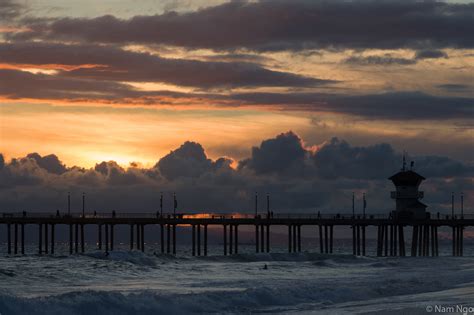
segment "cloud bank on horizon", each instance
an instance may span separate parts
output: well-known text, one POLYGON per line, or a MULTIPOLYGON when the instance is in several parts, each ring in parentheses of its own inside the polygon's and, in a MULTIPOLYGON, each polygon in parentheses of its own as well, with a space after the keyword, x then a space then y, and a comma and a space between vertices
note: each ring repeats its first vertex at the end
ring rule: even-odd
MULTIPOLYGON (((296 211, 308 212, 323 211, 348 213, 352 192, 365 192, 370 204, 368 212, 375 213, 387 212, 393 206, 389 196, 392 184, 386 179, 397 172, 401 163, 401 154, 396 152, 389 144, 385 143, 362 147, 354 146, 343 140, 333 138, 317 147, 307 147, 299 136, 291 131, 263 141, 260 145, 252 148, 250 157, 240 160, 232 167, 233 160, 225 156, 214 160, 208 158, 201 144, 188 141, 162 158, 152 168, 144 168, 133 163, 125 169, 114 161, 103 161, 88 169, 75 166, 68 167, 54 154, 42 156, 36 153, 6 161, 0 154, 0 208, 7 210, 53 210, 57 208, 64 212, 65 199, 69 191, 78 199, 82 192, 87 192, 89 211, 156 211, 161 191, 165 193, 165 199, 171 202, 171 194, 177 192, 181 212, 252 212, 255 191, 263 197, 267 193, 272 197, 272 210, 281 212, 296 211)), ((474 165, 463 163, 443 156, 415 156, 416 170, 428 179, 423 186, 432 211, 443 212, 449 208, 450 192, 462 190, 469 196, 474 190, 472 179, 474 175, 474 165)))

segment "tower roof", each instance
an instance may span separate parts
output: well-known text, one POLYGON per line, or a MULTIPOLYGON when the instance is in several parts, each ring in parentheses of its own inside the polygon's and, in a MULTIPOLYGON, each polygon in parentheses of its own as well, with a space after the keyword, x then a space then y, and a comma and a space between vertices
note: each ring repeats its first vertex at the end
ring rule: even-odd
POLYGON ((425 180, 425 178, 417 173, 411 170, 402 170, 389 178, 395 185, 396 186, 415 186, 420 184, 422 180, 425 180))

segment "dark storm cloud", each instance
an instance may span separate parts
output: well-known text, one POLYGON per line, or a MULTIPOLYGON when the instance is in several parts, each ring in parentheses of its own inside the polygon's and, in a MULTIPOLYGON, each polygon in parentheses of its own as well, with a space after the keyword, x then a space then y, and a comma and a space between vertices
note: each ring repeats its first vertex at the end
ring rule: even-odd
POLYGON ((421 50, 416 52, 415 59, 433 59, 444 58, 448 58, 448 55, 444 52, 440 50, 421 50))
POLYGON ((363 117, 396 120, 429 120, 463 118, 472 117, 474 109, 474 98, 435 96, 419 92, 394 92, 390 93, 359 95, 351 95, 308 93, 244 93, 231 95, 231 98, 244 104, 277 105, 284 107, 286 109, 298 109, 333 112, 339 113, 357 115, 363 117))
POLYGON ((56 155, 52 154, 44 156, 42 156, 37 153, 31 153, 27 155, 27 157, 28 158, 35 160, 39 167, 40 167, 44 169, 50 173, 59 174, 65 173, 67 169, 65 165, 60 161, 56 155))
POLYGON ((304 147, 302 141, 297 135, 292 132, 288 132, 279 135, 275 138, 262 141, 259 147, 253 147, 250 158, 244 160, 239 163, 239 169, 251 169, 257 174, 270 174, 274 173, 281 174, 285 174, 288 176, 301 176, 305 167, 305 161, 309 153, 304 147))
POLYGON ((333 138, 316 152, 313 158, 318 170, 318 174, 324 178, 333 179, 341 177, 360 179, 382 179, 392 172, 396 171, 400 166, 400 159, 396 156, 392 147, 388 144, 384 143, 366 147, 353 147, 346 142, 337 138, 333 138))
POLYGON ((269 70, 255 63, 249 62, 229 62, 203 61, 180 59, 168 59, 146 53, 126 51, 116 47, 93 45, 67 45, 48 43, 2 43, 0 47, 0 62, 16 64, 28 64, 37 65, 54 64, 74 66, 86 65, 89 67, 60 72, 60 76, 89 79, 119 81, 156 82, 161 82, 183 86, 189 86, 201 88, 228 87, 268 86, 290 86, 307 87, 330 83, 334 81, 307 77, 285 72, 269 70))
POLYGON ((347 64, 360 65, 378 65, 382 66, 389 65, 411 65, 416 64, 417 61, 412 59, 394 57, 388 54, 383 56, 352 56, 342 61, 347 64))
POLYGON ((122 43, 134 42, 173 45, 191 48, 208 48, 218 50, 233 50, 243 47, 254 50, 300 50, 314 48, 371 48, 392 49, 396 48, 453 47, 472 48, 474 44, 474 4, 458 4, 428 1, 266 1, 254 2, 236 1, 187 13, 180 14, 173 12, 151 16, 136 16, 126 21, 109 15, 90 19, 82 18, 66 18, 58 19, 51 23, 38 22, 32 28, 36 31, 12 35, 11 39, 30 39, 35 37, 93 42, 122 43))
MULTIPOLYGON (((395 152, 389 144, 384 143, 367 146, 353 146, 346 142, 335 138, 323 144, 315 151, 306 147, 296 134, 288 132, 263 141, 259 147, 253 148, 251 157, 240 162, 241 166, 235 170, 229 167, 230 159, 222 158, 213 161, 207 157, 202 146, 194 142, 187 142, 161 159, 154 168, 144 169, 135 167, 123 168, 113 161, 101 162, 91 169, 72 167, 59 171, 50 165, 65 166, 62 162, 53 158, 55 162, 48 164, 49 171, 36 162, 45 158, 30 154, 26 158, 13 159, 0 168, 0 208, 12 210, 49 210, 64 207, 68 191, 72 192, 73 208, 82 192, 86 192, 88 208, 99 212, 124 211, 156 211, 159 207, 160 191, 165 195, 165 212, 172 210, 172 192, 176 192, 179 202, 178 212, 199 211, 236 211, 253 213, 253 200, 255 192, 259 192, 261 196, 268 192, 272 199, 272 209, 279 211, 314 211, 318 209, 349 209, 351 192, 355 190, 365 190, 370 199, 370 206, 379 210, 390 208, 389 192, 393 187, 386 178, 398 171, 401 165, 401 155, 395 152), (302 168, 305 173, 296 175, 293 170, 302 168)), ((442 191, 466 191, 474 190, 471 179, 474 174, 474 167, 442 156, 416 156, 408 159, 415 161, 415 169, 428 179, 422 186, 430 193, 426 195, 436 206, 440 203, 442 191)))
POLYGON ((185 142, 181 147, 171 152, 167 155, 159 160, 155 167, 159 169, 162 175, 168 179, 172 180, 181 177, 198 177, 212 169, 212 162, 206 155, 203 148, 200 144, 193 142, 185 142))

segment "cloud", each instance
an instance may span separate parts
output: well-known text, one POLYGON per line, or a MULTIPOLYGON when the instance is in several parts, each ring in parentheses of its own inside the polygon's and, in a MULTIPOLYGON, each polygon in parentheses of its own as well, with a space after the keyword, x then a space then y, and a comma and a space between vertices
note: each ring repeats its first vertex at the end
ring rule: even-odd
POLYGON ((171 152, 167 155, 159 160, 155 167, 159 169, 161 174, 168 179, 172 180, 181 177, 198 177, 212 169, 213 162, 209 159, 207 157, 202 146, 197 143, 187 141, 177 149, 171 152))
MULTIPOLYGON (((393 207, 388 192, 394 188, 387 178, 399 170, 401 165, 401 155, 394 150, 390 144, 382 143, 365 146, 354 146, 336 137, 312 149, 305 147, 300 137, 291 131, 263 141, 260 146, 253 148, 250 158, 240 161, 240 167, 234 170, 230 166, 231 160, 225 157, 214 160, 207 157, 203 147, 195 142, 187 142, 161 159, 153 168, 123 167, 112 161, 98 163, 94 168, 69 167, 63 172, 51 167, 64 165, 58 158, 48 158, 47 170, 36 161, 44 161, 46 157, 39 157, 34 154, 6 162, 0 170, 0 207, 4 209, 51 211, 56 208, 64 210, 68 190, 73 194, 73 211, 78 208, 78 196, 86 191, 88 211, 111 212, 111 208, 121 212, 150 212, 159 208, 160 191, 164 193, 166 213, 172 210, 172 191, 178 195, 180 212, 201 211, 231 212, 235 211, 253 213, 253 200, 255 192, 270 193, 272 209, 278 212, 323 210, 330 211, 349 209, 352 191, 365 191, 370 201, 370 208, 380 212, 393 207)), ((434 208, 442 210, 445 191, 464 191, 467 199, 474 190, 472 179, 474 175, 473 165, 438 156, 413 156, 409 160, 415 160, 415 169, 427 178, 422 187, 426 192, 427 203, 434 208)))
POLYGON ((400 58, 394 57, 389 54, 386 54, 382 56, 353 56, 346 58, 343 62, 347 64, 360 65, 377 65, 381 66, 396 65, 411 65, 416 64, 416 60, 404 58, 400 58))
POLYGON ((304 169, 306 156, 310 153, 305 149, 301 139, 294 133, 290 131, 290 132, 280 134, 275 138, 262 141, 259 147, 252 147, 251 157, 240 162, 238 167, 241 169, 251 169, 257 174, 272 174, 270 173, 285 174, 291 176, 301 176, 304 169))
POLYGON ((434 50, 426 49, 424 50, 420 50, 416 52, 415 59, 433 59, 444 58, 448 58, 448 55, 444 52, 440 50, 434 50))
POLYGON ((27 155, 27 157, 28 158, 35 160, 39 167, 40 167, 44 169, 50 173, 59 174, 65 173, 67 169, 65 165, 60 161, 56 155, 52 154, 44 156, 42 156, 37 153, 31 153, 27 155))
POLYGON ((191 49, 206 48, 217 50, 235 50, 242 48, 260 51, 295 50, 330 48, 377 48, 384 49, 433 47, 438 48, 450 47, 473 48, 474 42, 471 35, 474 31, 473 15, 474 11, 474 4, 449 3, 430 1, 282 1, 253 2, 235 1, 186 13, 168 12, 160 15, 138 16, 125 20, 108 15, 94 18, 63 18, 50 22, 38 21, 31 26, 32 32, 25 32, 12 35, 9 39, 47 38, 57 40, 109 43, 137 43, 160 44, 186 47, 191 49))
POLYGON ((440 120, 471 117, 473 113, 474 99, 466 97, 458 97, 436 96, 418 92, 405 92, 400 92, 360 95, 326 94, 320 93, 237 93, 230 96, 234 100, 238 101, 243 105, 264 105, 279 106, 286 109, 329 112, 361 116, 362 117, 395 120, 440 120))
POLYGON ((182 86, 202 88, 277 86, 308 87, 331 83, 335 81, 318 79, 285 72, 270 70, 252 62, 235 61, 231 62, 204 61, 181 59, 168 59, 146 53, 126 51, 117 47, 94 45, 68 45, 53 43, 0 43, 0 62, 20 65, 49 66, 58 70, 57 77, 63 77, 93 80, 148 82, 160 82, 182 86))
POLYGON ((9 0, 0 0, 0 18, 2 21, 6 21, 17 17, 21 14, 24 8, 21 4, 15 1, 9 0))
POLYGON ((318 170, 318 173, 322 178, 333 179, 341 177, 359 179, 383 179, 398 169, 400 165, 400 161, 399 156, 396 156, 392 147, 388 144, 384 143, 366 147, 352 147, 345 141, 334 138, 319 149, 316 153, 313 158, 318 170))

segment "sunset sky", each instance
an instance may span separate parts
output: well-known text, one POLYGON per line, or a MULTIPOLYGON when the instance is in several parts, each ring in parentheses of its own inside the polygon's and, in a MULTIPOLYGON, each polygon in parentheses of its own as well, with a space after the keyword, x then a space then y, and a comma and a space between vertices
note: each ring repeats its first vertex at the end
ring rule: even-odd
POLYGON ((406 150, 427 178, 428 199, 436 209, 447 209, 450 191, 464 192, 467 200, 473 200, 474 180, 474 4, 470 1, 233 1, 120 1, 0 0, 0 152, 3 156, 0 166, 2 207, 19 208, 45 202, 44 208, 60 206, 66 189, 87 190, 91 194, 111 196, 91 203, 99 208, 109 204, 118 190, 131 200, 144 199, 144 208, 154 206, 156 190, 177 191, 188 197, 184 205, 193 211, 204 208, 235 210, 232 206, 246 207, 254 191, 273 192, 288 201, 281 206, 302 209, 345 207, 347 197, 353 191, 368 192, 378 208, 390 208, 388 177, 400 167, 402 151, 406 150), (221 196, 201 202, 198 196, 218 190, 221 196))

